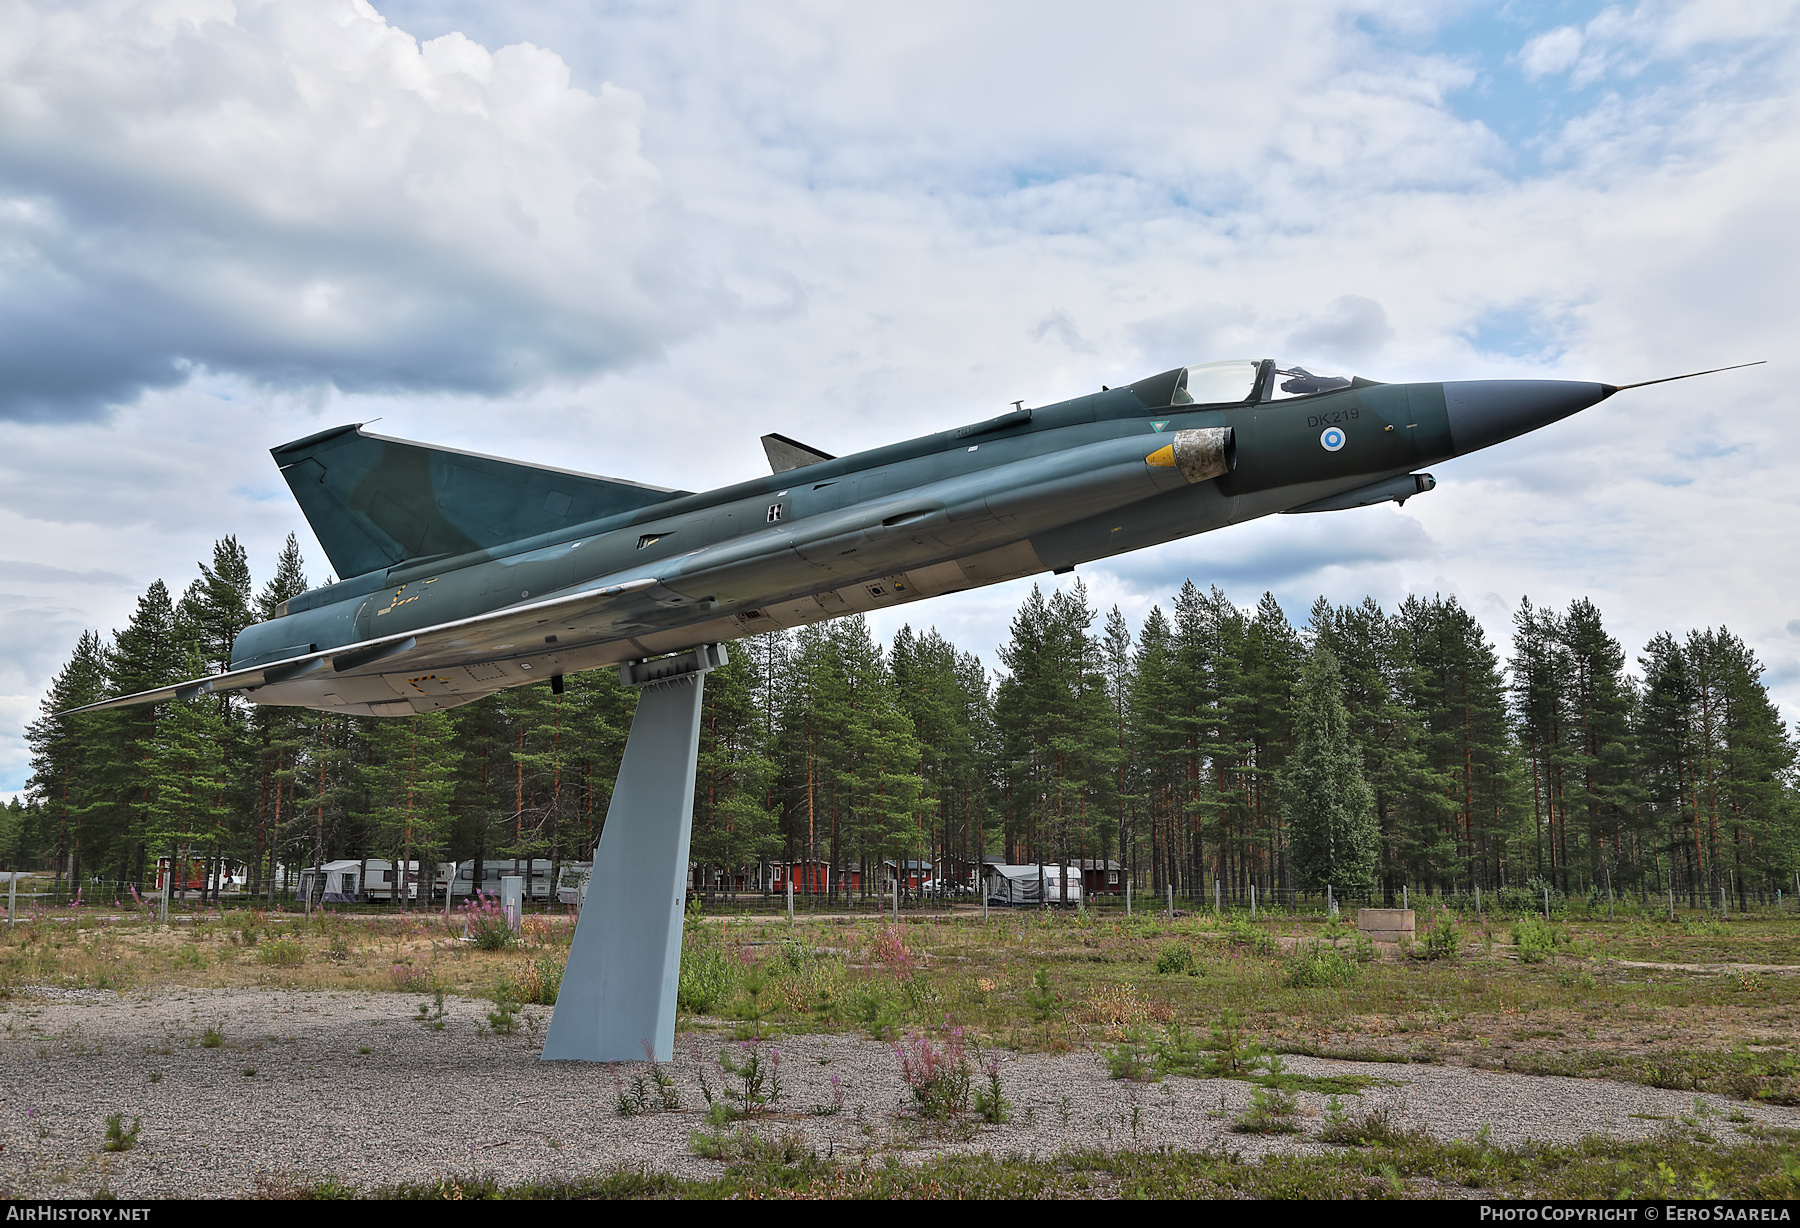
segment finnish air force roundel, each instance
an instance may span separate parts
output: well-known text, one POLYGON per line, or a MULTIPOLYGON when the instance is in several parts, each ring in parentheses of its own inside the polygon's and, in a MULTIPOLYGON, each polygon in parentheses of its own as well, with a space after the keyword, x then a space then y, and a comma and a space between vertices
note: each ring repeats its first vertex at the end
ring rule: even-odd
POLYGON ((1327 451, 1336 452, 1344 446, 1346 439, 1344 431, 1340 427, 1333 426, 1328 428, 1320 435, 1320 444, 1327 451))

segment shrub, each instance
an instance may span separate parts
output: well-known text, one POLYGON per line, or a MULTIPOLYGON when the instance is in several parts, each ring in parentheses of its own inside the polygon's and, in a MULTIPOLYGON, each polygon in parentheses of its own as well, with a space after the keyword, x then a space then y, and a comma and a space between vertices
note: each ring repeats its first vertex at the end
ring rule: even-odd
POLYGON ((1046 1023, 1055 1015, 1060 997, 1052 988, 1047 966, 1041 966, 1034 975, 1031 988, 1027 989, 1023 996, 1026 1004, 1032 1012, 1035 1020, 1041 1023, 1046 1023))
POLYGON ((297 942, 287 938, 260 945, 257 949, 257 961, 260 965, 287 967, 301 965, 305 959, 304 948, 297 942))
POLYGON ((1320 1142, 1342 1146, 1397 1146, 1416 1140, 1419 1136, 1400 1127, 1394 1119, 1388 1106, 1383 1105, 1366 1111, 1357 1118, 1348 1117, 1334 1096, 1327 1106, 1325 1126, 1318 1136, 1320 1142))
POLYGON ((1190 976, 1199 974, 1192 948, 1185 943, 1173 943, 1164 947, 1157 960, 1156 971, 1159 975, 1174 975, 1185 974, 1190 976))
POLYGON ((1213 1052, 1202 1063, 1207 1073, 1217 1077, 1233 1077, 1250 1072, 1265 1061, 1265 1054, 1257 1040, 1245 1038, 1245 1025, 1235 1011, 1228 1009, 1222 1012, 1220 1019, 1211 1029, 1211 1044, 1207 1047, 1213 1052))
POLYGON ((1327 987, 1350 985, 1358 980, 1360 969, 1354 958, 1346 956, 1334 946, 1315 941, 1297 950, 1286 975, 1285 982, 1291 988, 1327 987))
POLYGON ((121 1152, 130 1150, 135 1147, 141 1127, 141 1117, 134 1119, 133 1125, 128 1129, 122 1125, 122 1113, 115 1112, 106 1116, 107 1127, 102 1150, 109 1152, 121 1152))
POLYGON ((498 1035, 509 1036, 516 1034, 519 1025, 515 1012, 515 1003, 503 998, 496 1002, 496 1008, 487 1015, 488 1026, 498 1035))
POLYGON ((1454 921, 1446 914, 1440 918, 1438 922, 1426 935, 1424 946, 1425 958, 1431 960, 1456 958, 1460 952, 1460 933, 1454 921))
POLYGON ((1159 1065, 1145 1039, 1141 1029, 1136 1029, 1120 1043, 1105 1050, 1104 1056, 1112 1079, 1136 1082, 1151 1082, 1160 1080, 1159 1065))
POLYGON ((1277 1088, 1258 1087, 1253 1094, 1250 1106, 1230 1127, 1234 1133, 1296 1133, 1299 1127, 1291 1120, 1297 1109, 1296 1097, 1277 1088))
POLYGON ((1236 949, 1247 949, 1255 953, 1264 954, 1272 952, 1276 945, 1272 937, 1259 926, 1243 918, 1234 918, 1224 927, 1230 945, 1236 949))
POLYGON ((1535 915, 1528 915, 1513 921, 1511 928, 1511 935, 1518 957, 1525 962, 1540 962, 1553 952, 1556 946, 1569 944, 1570 938, 1569 933, 1545 922, 1535 915))

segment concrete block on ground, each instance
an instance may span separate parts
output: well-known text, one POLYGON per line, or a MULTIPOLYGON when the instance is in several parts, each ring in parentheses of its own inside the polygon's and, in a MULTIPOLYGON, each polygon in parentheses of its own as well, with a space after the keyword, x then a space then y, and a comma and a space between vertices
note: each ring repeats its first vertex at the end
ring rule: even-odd
POLYGON ((1358 910, 1358 931, 1375 942, 1399 943, 1402 938, 1411 939, 1415 937, 1414 911, 1410 909, 1365 909, 1358 910))

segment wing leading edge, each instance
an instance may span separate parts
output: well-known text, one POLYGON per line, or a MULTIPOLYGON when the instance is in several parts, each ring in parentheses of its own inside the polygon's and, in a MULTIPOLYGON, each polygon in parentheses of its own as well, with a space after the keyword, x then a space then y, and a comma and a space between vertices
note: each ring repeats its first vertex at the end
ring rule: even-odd
MULTIPOLYGON (((561 615, 590 609, 657 586, 656 578, 639 578, 562 596, 513 606, 479 616, 343 646, 110 699, 60 713, 65 716, 131 706, 169 702, 299 680, 318 675, 350 676, 391 671, 416 655, 440 651, 454 641, 501 636, 537 626, 548 615, 561 615)), ((506 653, 474 653, 469 656, 470 661, 504 657, 506 653)))

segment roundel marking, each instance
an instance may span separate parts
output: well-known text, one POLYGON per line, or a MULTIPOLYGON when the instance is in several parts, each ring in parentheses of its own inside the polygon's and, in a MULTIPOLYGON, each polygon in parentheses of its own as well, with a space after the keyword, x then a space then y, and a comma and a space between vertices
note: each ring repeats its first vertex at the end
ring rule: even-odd
POLYGON ((1324 430, 1321 435, 1319 441, 1324 450, 1335 452, 1341 449, 1346 441, 1346 436, 1341 427, 1332 426, 1324 430))

